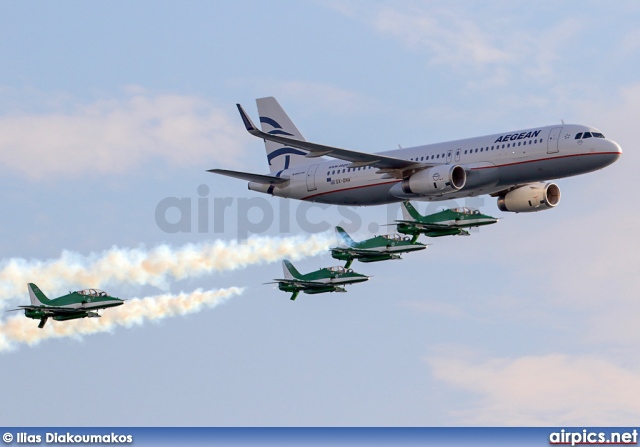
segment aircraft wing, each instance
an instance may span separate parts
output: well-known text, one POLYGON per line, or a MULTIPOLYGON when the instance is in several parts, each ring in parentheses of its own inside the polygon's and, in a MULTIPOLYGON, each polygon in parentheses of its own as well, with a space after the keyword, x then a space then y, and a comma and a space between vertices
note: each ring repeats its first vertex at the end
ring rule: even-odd
POLYGON ((269 175, 255 174, 236 171, 219 169, 211 169, 206 172, 215 173, 253 182, 267 184, 282 184, 287 182, 290 180, 287 178, 283 178, 269 175))
POLYGON ((404 171, 412 169, 420 169, 433 166, 433 165, 399 158, 344 149, 300 140, 280 135, 273 135, 259 130, 253 123, 240 104, 236 104, 248 132, 253 135, 262 139, 276 142, 308 151, 307 157, 311 158, 325 156, 325 155, 339 159, 352 162, 349 167, 374 166, 385 172, 398 171, 404 171))
POLYGON ((26 305, 22 306, 18 306, 18 309, 13 309, 10 311, 25 310, 25 309, 32 310, 37 310, 45 312, 52 314, 56 314, 75 313, 83 310, 81 309, 67 308, 63 307, 43 306, 26 305))
MULTIPOLYGON (((284 283, 289 284, 300 287, 303 290, 307 289, 320 288, 324 288, 333 284, 328 283, 324 283, 313 281, 307 281, 295 279, 275 279, 273 283, 284 283)), ((269 282, 264 284, 270 284, 269 282)))
POLYGON ((448 228, 451 226, 449 225, 433 223, 421 223, 417 221, 401 220, 395 220, 396 224, 405 224, 414 226, 418 228, 425 229, 439 229, 448 228))
MULTIPOLYGON (((380 252, 373 249, 366 249, 344 248, 336 247, 329 249, 332 251, 336 251, 346 253, 359 255, 364 256, 370 255, 375 256, 380 255, 380 252)), ((385 248, 384 246, 380 246, 379 248, 385 248)))

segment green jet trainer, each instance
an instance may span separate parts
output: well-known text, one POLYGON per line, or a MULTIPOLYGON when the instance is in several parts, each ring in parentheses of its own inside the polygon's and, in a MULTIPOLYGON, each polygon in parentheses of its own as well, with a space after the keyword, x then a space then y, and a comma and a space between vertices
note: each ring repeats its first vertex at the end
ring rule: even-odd
POLYGON ((397 230, 400 233, 416 236, 423 234, 429 237, 437 237, 453 235, 461 235, 468 236, 470 233, 463 228, 477 227, 496 223, 498 219, 491 216, 485 215, 476 210, 465 207, 448 209, 434 214, 423 216, 412 206, 410 202, 403 202, 402 205, 403 220, 396 220, 397 230))
POLYGON ((373 262, 397 259, 401 259, 400 254, 414 251, 423 250, 428 247, 424 244, 416 242, 418 235, 411 238, 407 236, 402 236, 398 234, 390 234, 382 235, 359 242, 355 242, 344 229, 338 226, 336 229, 337 237, 344 243, 345 247, 334 247, 330 249, 332 257, 339 260, 346 261, 345 268, 349 268, 354 259, 364 262, 373 262))
POLYGON ((72 292, 66 295, 53 299, 48 299, 42 291, 34 283, 29 283, 28 288, 31 305, 21 306, 17 309, 12 309, 12 311, 24 310, 26 317, 40 320, 38 327, 42 329, 50 317, 54 320, 59 321, 63 321, 88 317, 91 318, 99 318, 98 310, 118 306, 123 304, 124 300, 109 295, 105 292, 97 289, 88 289, 72 292))
POLYGON ((306 274, 302 274, 287 260, 283 260, 283 270, 285 278, 281 279, 274 279, 274 283, 278 284, 279 290, 292 293, 291 300, 295 300, 298 295, 301 291, 307 294, 314 294, 332 292, 346 292, 343 286, 350 284, 362 282, 369 280, 368 276, 354 272, 352 269, 348 269, 341 266, 323 268, 306 274))

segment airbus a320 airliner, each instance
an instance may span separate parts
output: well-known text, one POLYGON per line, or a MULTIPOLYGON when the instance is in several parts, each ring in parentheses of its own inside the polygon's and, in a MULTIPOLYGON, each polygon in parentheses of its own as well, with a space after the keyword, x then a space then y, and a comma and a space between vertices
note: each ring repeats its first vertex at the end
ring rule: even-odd
POLYGON ((273 96, 256 100, 262 129, 256 127, 241 106, 237 105, 247 131, 265 141, 270 174, 265 175, 217 169, 210 172, 247 180, 249 189, 280 197, 339 205, 376 205, 409 200, 437 201, 489 194, 498 198, 498 206, 502 211, 521 212, 539 211, 555 207, 560 201, 560 188, 550 180, 592 172, 614 163, 621 155, 621 147, 593 127, 575 124, 547 126, 377 153, 367 153, 307 142, 273 96), (332 156, 333 160, 319 158, 332 156))

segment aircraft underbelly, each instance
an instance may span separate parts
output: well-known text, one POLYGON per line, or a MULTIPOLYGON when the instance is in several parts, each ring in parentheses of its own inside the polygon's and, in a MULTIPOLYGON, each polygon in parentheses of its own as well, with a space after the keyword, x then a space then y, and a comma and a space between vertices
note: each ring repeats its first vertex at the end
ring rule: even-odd
POLYGON ((380 184, 335 191, 309 198, 308 200, 320 203, 343 205, 379 205, 397 202, 400 200, 388 193, 390 189, 396 182, 384 183, 380 184))
POLYGON ((486 166, 471 167, 471 169, 467 170, 467 178, 463 190, 467 189, 472 190, 494 186, 500 182, 500 170, 492 164, 486 163, 486 166))
POLYGON ((523 163, 507 165, 499 168, 500 186, 507 186, 518 184, 542 181, 573 176, 591 172, 602 168, 610 164, 611 155, 607 154, 597 155, 593 153, 588 156, 580 156, 560 157, 553 159, 548 159, 523 163))

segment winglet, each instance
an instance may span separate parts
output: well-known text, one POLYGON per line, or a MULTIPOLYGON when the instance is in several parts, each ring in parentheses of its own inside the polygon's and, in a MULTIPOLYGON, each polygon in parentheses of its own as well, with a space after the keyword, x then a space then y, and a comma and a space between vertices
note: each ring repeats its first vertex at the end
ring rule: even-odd
POLYGON ((351 247, 352 247, 356 244, 353 240, 343 228, 339 226, 336 226, 335 229, 337 236, 347 245, 351 247))
POLYGON ((243 108, 240 104, 236 104, 244 124, 247 131, 252 134, 255 135, 259 134, 260 132, 253 123, 243 108))

